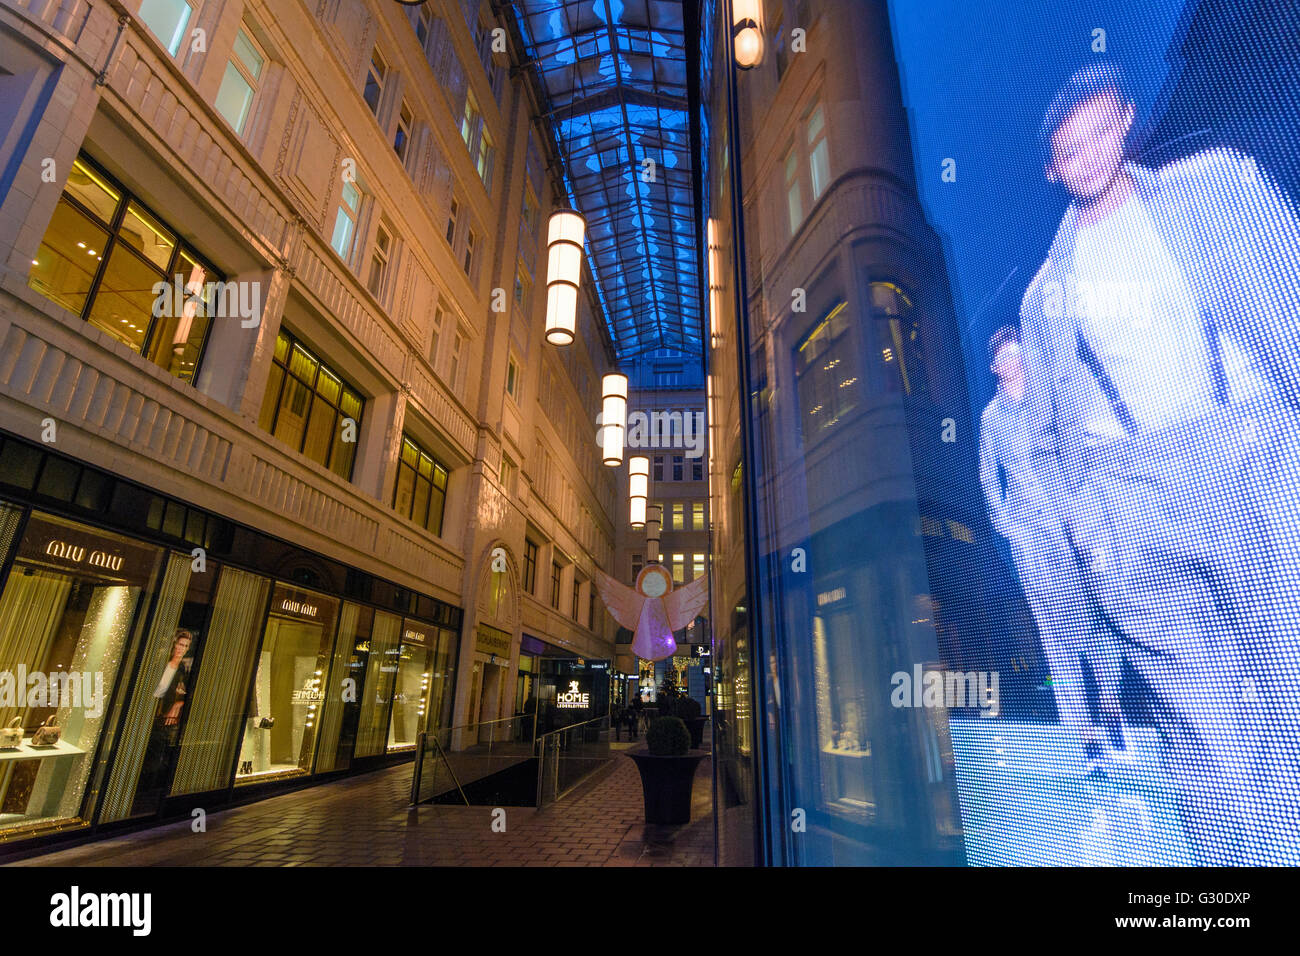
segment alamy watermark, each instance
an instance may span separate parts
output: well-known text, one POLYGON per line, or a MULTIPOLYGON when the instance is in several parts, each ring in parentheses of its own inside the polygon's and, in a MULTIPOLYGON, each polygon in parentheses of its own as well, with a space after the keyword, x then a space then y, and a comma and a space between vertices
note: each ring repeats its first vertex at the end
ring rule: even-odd
POLYGON ((151 291, 155 298, 152 308, 153 318, 193 315, 187 310, 204 308, 209 318, 238 318, 242 328, 255 328, 261 321, 261 283, 256 281, 236 281, 196 283, 186 283, 184 276, 176 274, 172 283, 161 281, 154 283, 151 291))
POLYGON ((25 665, 20 664, 16 672, 6 671, 0 672, 0 708, 58 708, 62 707, 85 708, 87 717, 97 718, 103 714, 104 694, 104 676, 102 671, 91 672, 59 671, 48 673, 38 671, 28 672, 25 665))
POLYGON ((1054 280, 1044 283, 1042 305, 1044 316, 1050 318, 1076 317, 1097 320, 1127 320, 1137 329, 1149 328, 1154 318, 1156 290, 1154 283, 1147 281, 1092 281, 1068 274, 1063 282, 1054 280))
POLYGON ((912 673, 897 671, 891 677, 892 686, 891 703, 895 708, 912 707, 941 708, 978 707, 985 718, 997 717, 1000 712, 999 675, 998 671, 951 671, 923 670, 922 664, 915 664, 912 673))
MULTIPOLYGON (((625 423, 624 446, 630 449, 682 449, 685 457, 695 459, 703 456, 706 434, 705 413, 700 410, 660 410, 646 411, 638 410, 628 413, 625 423)), ((596 444, 601 446, 604 427, 603 413, 597 413, 596 418, 596 444)))

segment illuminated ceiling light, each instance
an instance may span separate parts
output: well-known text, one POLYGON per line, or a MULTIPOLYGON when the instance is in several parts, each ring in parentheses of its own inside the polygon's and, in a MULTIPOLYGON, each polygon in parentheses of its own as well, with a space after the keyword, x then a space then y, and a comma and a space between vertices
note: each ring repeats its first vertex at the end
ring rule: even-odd
POLYGON ((629 480, 630 522, 633 529, 643 529, 646 525, 650 459, 646 456, 632 456, 629 460, 629 480))
POLYGON ((720 241, 718 235, 719 224, 716 218, 710 217, 707 222, 708 264, 709 276, 709 315, 711 346, 717 349, 719 342, 718 325, 721 306, 721 264, 720 241))
POLYGON ((658 563, 659 559, 660 532, 662 519, 662 505, 656 504, 648 507, 646 525, 647 562, 658 563))
POLYGON ((548 252, 546 338, 551 345, 564 346, 571 344, 575 336, 577 304, 585 231, 585 219, 574 210, 560 209, 551 214, 548 229, 548 252))
POLYGON ((603 462, 608 466, 618 466, 623 460, 624 437, 627 409, 628 378, 624 373, 612 372, 604 375, 602 381, 603 403, 601 425, 603 462))
POLYGON ((733 23, 732 36, 735 61, 741 69, 751 69, 761 61, 763 50, 763 41, 759 23, 760 15, 759 0, 733 0, 733 23))

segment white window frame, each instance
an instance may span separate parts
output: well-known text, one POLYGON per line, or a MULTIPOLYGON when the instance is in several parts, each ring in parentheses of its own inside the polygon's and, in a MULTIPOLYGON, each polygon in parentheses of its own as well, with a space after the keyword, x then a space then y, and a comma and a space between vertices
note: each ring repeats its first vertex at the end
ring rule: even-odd
POLYGON ((481 240, 471 226, 467 231, 464 253, 462 259, 465 275, 473 282, 477 266, 478 252, 477 246, 481 240))
POLYGON ((826 116, 824 105, 818 101, 806 115, 804 123, 805 138, 807 142, 809 161, 809 172, 813 204, 817 202, 828 188, 831 176, 830 171, 826 116), (820 127, 814 136, 812 126, 813 117, 818 113, 821 117, 820 127), (819 175, 819 157, 822 170, 819 175))
POLYGON ((376 43, 372 49, 372 53, 366 65, 366 70, 361 89, 362 98, 377 120, 382 116, 384 101, 384 97, 387 81, 391 73, 391 67, 376 43), (366 97, 366 89, 370 84, 371 73, 376 64, 377 59, 381 68, 381 74, 378 78, 378 92, 374 104, 370 104, 366 97))
POLYGON ((791 237, 795 234, 804 221, 803 202, 801 185, 800 154, 797 146, 792 145, 782 158, 782 179, 784 186, 783 194, 785 198, 786 215, 791 237))
POLYGON ((459 380, 463 371, 463 350, 467 335, 463 329, 458 325, 452 336, 452 347, 448 365, 447 382, 448 387, 455 393, 459 393, 459 380))
POLYGON ((366 193, 359 179, 349 182, 344 180, 330 241, 330 245, 346 265, 351 266, 355 258, 356 251, 359 245, 358 236, 362 212, 365 206, 366 193), (340 217, 346 217, 350 224, 350 233, 346 250, 340 250, 335 242, 338 236, 340 217), (347 202, 345 198, 349 185, 357 192, 357 202, 354 210, 347 202))
POLYGON ((391 283, 391 273, 396 250, 395 232, 382 216, 376 227, 375 241, 372 245, 370 261, 370 270, 366 280, 367 288, 380 304, 385 304, 388 289, 391 283), (377 269, 379 273, 378 288, 375 288, 377 269), (386 245, 381 242, 381 237, 386 237, 387 241, 386 245))
MULTIPOLYGON (((155 37, 169 56, 175 60, 186 46, 185 39, 191 35, 199 12, 200 3, 195 0, 182 0, 183 5, 190 11, 183 21, 175 25, 171 39, 167 40, 154 31, 154 27, 143 17, 143 9, 137 12, 136 17, 155 37), (171 48, 174 43, 175 49, 171 48)), ((147 4, 151 0, 143 0, 147 4)))
POLYGON ((441 374, 440 356, 441 340, 444 319, 447 314, 447 310, 440 299, 436 302, 431 320, 431 337, 429 351, 429 364, 437 374, 441 374))
POLYGON ((434 37, 434 29, 437 18, 429 4, 425 3, 411 9, 412 17, 411 22, 418 42, 427 59, 429 45, 434 37), (422 40, 420 36, 420 27, 423 23, 425 27, 425 34, 422 40))
POLYGON ((454 250, 456 245, 457 233, 459 228, 459 224, 458 220, 460 211, 460 204, 454 195, 450 200, 448 214, 448 224, 444 235, 448 242, 450 247, 454 250))
POLYGON ((519 363, 512 353, 508 358, 506 378, 506 393, 514 402, 519 402, 519 396, 521 380, 519 363))
POLYGON ((226 71, 223 76, 214 105, 219 101, 221 92, 224 88, 232 65, 251 91, 246 111, 238 124, 234 123, 217 107, 218 112, 231 126, 238 136, 245 138, 251 126, 259 104, 262 78, 269 62, 269 58, 246 21, 242 21, 232 45, 226 71), (237 53, 235 45, 242 34, 256 54, 261 57, 260 72, 253 74, 249 65, 244 63, 237 53))
POLYGON ((486 128, 481 128, 478 139, 478 145, 475 156, 476 166, 485 189, 490 195, 494 174, 496 149, 486 128))
POLYGON ((393 140, 394 151, 404 168, 409 171, 411 167, 412 144, 415 128, 414 112, 407 101, 403 100, 399 105, 397 123, 395 129, 393 140), (398 148, 398 136, 402 136, 402 149, 398 148))
POLYGON ((476 152, 479 131, 482 127, 483 119, 475 98, 472 92, 467 92, 464 109, 461 119, 461 134, 467 148, 473 157, 476 152))

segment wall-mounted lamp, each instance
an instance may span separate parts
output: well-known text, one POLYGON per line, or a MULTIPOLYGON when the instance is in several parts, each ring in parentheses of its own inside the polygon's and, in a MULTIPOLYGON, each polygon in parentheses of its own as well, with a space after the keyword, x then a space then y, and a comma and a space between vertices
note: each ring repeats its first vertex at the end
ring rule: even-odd
POLYGON ((548 229, 548 250, 546 339, 551 345, 564 346, 571 344, 575 336, 577 304, 585 233, 585 219, 575 210, 561 209, 551 213, 548 229))
POLYGON ((628 378, 624 373, 612 372, 604 375, 602 381, 602 393, 603 397, 601 425, 603 463, 607 466, 616 466, 622 464, 627 410, 628 378))

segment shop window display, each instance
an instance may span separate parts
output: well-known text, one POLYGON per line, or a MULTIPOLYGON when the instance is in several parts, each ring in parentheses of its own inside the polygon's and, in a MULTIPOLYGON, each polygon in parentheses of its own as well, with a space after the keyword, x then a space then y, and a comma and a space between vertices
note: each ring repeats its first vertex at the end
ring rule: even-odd
MULTIPOLYGON (((0 725, 23 731, 9 735, 0 751, 0 832, 75 820, 80 816, 93 759, 105 721, 108 699, 128 648, 141 596, 151 584, 158 569, 160 550, 40 513, 29 518, 0 602, 0 725)), ((15 511, 4 508, 4 514, 11 523, 15 511)))
POLYGON ((273 592, 268 620, 249 697, 235 784, 247 783, 262 777, 310 773, 321 708, 325 698, 325 679, 334 638, 337 603, 327 597, 278 585, 273 592))
POLYGON ((447 727, 451 725, 456 669, 456 665, 459 655, 459 637, 456 631, 445 629, 438 629, 438 643, 432 664, 428 710, 431 715, 430 727, 447 727))
POLYGON ((366 669, 375 611, 371 608, 348 602, 343 605, 340 615, 339 631, 328 677, 325 685, 329 690, 320 709, 322 713, 316 771, 320 773, 349 768, 356 740, 362 702, 364 698, 366 669))
POLYGON ((111 776, 99 817, 103 822, 156 812, 179 755, 180 737, 197 674, 196 662, 205 631, 209 602, 218 569, 209 563, 204 573, 194 573, 190 554, 173 553, 168 560, 125 721, 119 734, 111 776))
POLYGON ((409 620, 404 623, 396 674, 388 741, 389 752, 414 747, 419 733, 425 728, 432 670, 432 661, 436 646, 436 631, 425 627, 414 621, 409 620))
POLYGON ((242 734, 242 724, 257 642, 266 613, 271 581, 258 575, 226 567, 221 570, 207 635, 203 643, 202 665, 194 682, 193 695, 181 734, 181 750, 170 791, 171 795, 207 792, 227 787, 242 734))
POLYGON ((375 612, 371 639, 365 647, 365 677, 360 720, 354 756, 359 757, 375 756, 383 752, 396 673, 403 619, 395 615, 382 612, 375 612))

